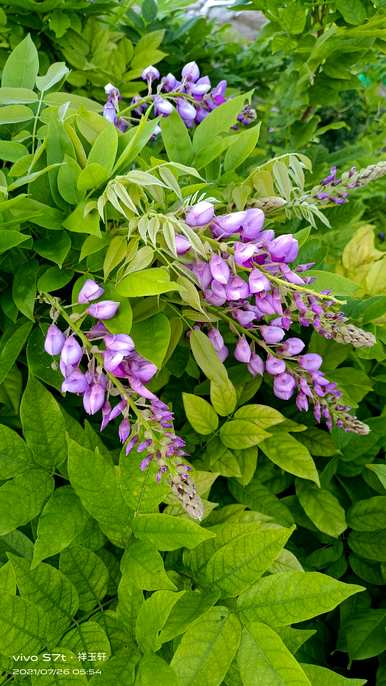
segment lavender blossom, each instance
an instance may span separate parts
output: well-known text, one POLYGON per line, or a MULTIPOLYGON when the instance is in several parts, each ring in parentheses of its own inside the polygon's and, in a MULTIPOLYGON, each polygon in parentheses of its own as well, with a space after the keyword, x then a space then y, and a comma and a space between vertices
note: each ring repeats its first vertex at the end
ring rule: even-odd
POLYGON ((66 339, 64 335, 59 328, 55 324, 51 324, 48 329, 44 344, 44 349, 49 355, 54 356, 60 354, 65 343, 66 339))

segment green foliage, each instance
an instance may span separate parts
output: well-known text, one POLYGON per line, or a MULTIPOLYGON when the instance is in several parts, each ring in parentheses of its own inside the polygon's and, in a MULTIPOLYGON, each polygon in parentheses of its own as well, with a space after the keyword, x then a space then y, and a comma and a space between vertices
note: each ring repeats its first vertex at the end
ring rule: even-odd
MULTIPOLYGON (((69 674, 57 675, 54 682, 174 686, 363 685, 377 664, 379 686, 385 680, 386 618, 381 592, 386 580, 385 386, 385 315, 383 218, 379 208, 385 180, 358 189, 343 208, 315 202, 314 187, 334 160, 343 168, 377 162, 382 146, 378 88, 363 80, 377 75, 386 36, 384 9, 369 0, 325 2, 252 0, 245 9, 261 9, 269 21, 250 45, 202 17, 185 18, 185 3, 145 0, 140 8, 131 4, 19 0, 0 3, 0 157, 0 252, 1 274, 0 313, 0 648, 4 681, 19 682, 12 656, 38 655, 32 666, 57 669, 54 653, 64 654, 69 674), (298 262, 315 262, 313 290, 331 289, 345 300, 344 311, 379 336, 373 348, 358 349, 306 333, 309 351, 323 355, 323 368, 372 431, 364 437, 333 430, 331 435, 272 394, 268 376, 252 378, 243 365, 219 359, 207 333, 212 324, 219 327, 232 354, 236 339, 217 307, 206 308, 184 259, 177 261, 175 235, 188 237, 198 257, 209 255, 208 236, 184 223, 185 209, 205 197, 217 202, 219 214, 259 205, 278 234, 295 233, 301 249, 298 262), (187 443, 187 464, 203 504, 202 522, 190 520, 167 480, 157 484, 157 462, 142 470, 140 448, 125 455, 110 424, 100 436, 95 418, 85 423, 80 398, 61 392, 61 376, 43 349, 48 322, 47 296, 73 304, 67 312, 72 325, 84 320, 76 295, 87 277, 103 283, 107 297, 120 303, 119 314, 104 323, 111 333, 129 333, 139 354, 157 366, 158 373, 147 386, 173 408, 177 430, 187 443), (147 95, 141 72, 150 62, 177 72, 191 58, 213 78, 228 77, 233 97, 190 132, 175 110, 170 117, 138 120, 123 134, 101 116, 104 84, 111 82, 122 90, 122 110, 134 95, 147 95), (231 128, 246 101, 256 105, 258 122, 240 131, 231 128)), ((31 684, 55 683, 33 674, 31 684)))

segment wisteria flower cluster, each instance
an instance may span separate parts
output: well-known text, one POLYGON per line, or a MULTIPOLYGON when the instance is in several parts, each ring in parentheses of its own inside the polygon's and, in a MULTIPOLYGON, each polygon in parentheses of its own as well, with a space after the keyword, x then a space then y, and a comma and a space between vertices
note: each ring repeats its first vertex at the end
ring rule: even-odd
POLYGON ((311 196, 322 202, 322 204, 332 203, 336 205, 343 205, 348 201, 349 193, 354 190, 360 188, 377 179, 383 177, 386 173, 386 163, 382 161, 378 163, 359 170, 354 166, 348 171, 339 176, 338 171, 336 166, 331 167, 329 174, 321 180, 319 185, 312 189, 311 196))
MULTIPOLYGON (((213 88, 208 76, 201 76, 199 67, 196 62, 189 62, 182 68, 180 80, 170 73, 162 78, 158 69, 151 65, 145 68, 142 73, 142 79, 147 83, 148 89, 147 97, 135 96, 127 109, 140 118, 151 106, 155 116, 167 117, 176 109, 186 126, 190 128, 201 123, 209 113, 227 101, 225 94, 228 83, 223 79, 213 88)), ((128 121, 119 114, 119 103, 121 96, 119 89, 109 83, 105 87, 107 99, 103 112, 104 117, 113 123, 117 128, 123 132, 128 128, 128 121)), ((246 105, 238 116, 238 122, 243 125, 247 125, 255 120, 256 114, 252 107, 246 105)), ((154 133, 159 133, 159 126, 154 133)))
MULTIPOLYGON (((334 382, 330 382, 321 371, 322 357, 315 353, 304 353, 305 343, 297 336, 286 337, 293 327, 311 327, 324 337, 342 343, 350 343, 356 347, 371 347, 376 342, 373 335, 349 323, 339 308, 339 303, 327 290, 320 293, 309 288, 314 278, 305 274, 312 264, 293 264, 298 257, 298 242, 292 234, 276 236, 273 230, 264 228, 264 213, 258 208, 216 216, 213 203, 202 201, 189 209, 186 215, 186 223, 196 229, 208 227, 212 237, 208 239, 210 246, 210 255, 207 260, 200 259, 189 262, 189 246, 180 246, 179 254, 184 254, 187 264, 201 290, 205 303, 239 335, 234 352, 235 359, 246 364, 250 373, 254 376, 266 373, 272 377, 274 394, 280 399, 288 400, 296 394, 296 404, 299 410, 307 411, 312 404, 315 418, 319 422, 324 420, 329 430, 335 425, 347 431, 363 434, 368 433, 368 427, 350 414, 351 408, 340 401, 342 394, 334 382), (262 358, 257 349, 265 354, 262 358)), ((208 333, 219 358, 223 361, 230 355, 219 329, 211 328, 208 333)))
POLYGON ((97 300, 103 296, 105 290, 91 279, 87 279, 79 292, 77 303, 87 305, 85 312, 79 315, 78 324, 68 317, 58 301, 50 298, 53 322, 48 329, 44 345, 45 351, 52 356, 59 356, 59 368, 64 378, 61 389, 63 393, 67 392, 82 396, 84 409, 88 415, 102 414, 100 432, 112 421, 119 417, 118 435, 127 455, 133 450, 142 455, 141 470, 146 470, 152 462, 157 464, 156 480, 160 481, 165 474, 173 491, 189 514, 199 520, 203 515, 202 504, 189 475, 191 467, 183 462, 185 441, 174 433, 173 412, 146 385, 157 373, 157 367, 137 353, 134 342, 127 333, 111 334, 103 322, 114 317, 121 303, 109 300, 97 300), (70 327, 64 332, 55 323, 59 316, 65 318, 70 327), (95 321, 88 330, 81 330, 79 322, 90 319, 95 321))

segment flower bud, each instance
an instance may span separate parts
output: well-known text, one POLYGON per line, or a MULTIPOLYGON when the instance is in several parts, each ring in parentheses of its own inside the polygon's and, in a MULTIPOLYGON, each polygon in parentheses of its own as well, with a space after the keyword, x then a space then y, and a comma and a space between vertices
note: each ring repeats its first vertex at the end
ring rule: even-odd
MULTIPOLYGON (((218 255, 213 254, 210 260, 209 265, 211 273, 214 279, 223 285, 227 285, 230 275, 230 270, 225 260, 218 255)), ((213 291, 213 285, 212 288, 213 291)))
POLYGON ((118 122, 118 118, 116 108, 112 102, 108 101, 107 102, 103 108, 103 116, 106 120, 111 122, 112 123, 116 126, 118 122))
POLYGON ((264 212, 258 208, 253 208, 246 210, 244 220, 242 226, 241 235, 244 240, 255 240, 259 235, 263 227, 265 218, 264 212))
POLYGON ((177 255, 182 255, 189 251, 191 247, 191 243, 190 243, 189 239, 182 235, 178 234, 176 235, 175 236, 175 243, 177 255))
POLYGON ((87 279, 83 285, 78 295, 78 303, 85 304, 89 302, 97 299, 101 297, 104 293, 104 289, 91 279, 87 279))
POLYGON ((176 89, 178 82, 176 78, 173 74, 169 73, 164 77, 163 77, 161 82, 163 90, 167 91, 165 92, 170 92, 176 89))
POLYGON ((61 353, 61 362, 66 366, 74 366, 78 364, 83 356, 83 352, 82 348, 76 339, 72 334, 66 340, 63 346, 61 353))
POLYGON ((213 233, 217 236, 226 235, 230 235, 239 231, 243 222, 245 218, 246 212, 241 211, 239 212, 235 212, 230 214, 217 216, 211 228, 213 233))
POLYGON ((273 344, 279 342, 284 338, 285 334, 284 330, 281 327, 264 325, 260 327, 260 332, 265 341, 269 344, 273 344))
POLYGON ((249 344, 243 335, 239 340, 235 348, 234 355, 235 359, 240 362, 248 364, 250 361, 252 353, 249 344))
POLYGON ((202 107, 199 107, 197 110, 195 121, 196 124, 200 124, 206 117, 209 113, 210 112, 202 107))
POLYGON ((61 389, 62 392, 68 392, 76 394, 81 394, 85 392, 88 386, 87 380, 85 375, 79 369, 75 369, 66 377, 62 384, 61 389))
POLYGON ((228 283, 226 290, 227 299, 232 301, 235 300, 246 299, 249 295, 249 288, 247 283, 240 277, 234 276, 228 283))
POLYGON ((109 372, 113 372, 120 364, 123 360, 125 356, 123 352, 119 352, 111 350, 106 350, 103 354, 103 364, 105 369, 109 372))
POLYGON ((179 114, 186 124, 192 124, 196 116, 196 111, 195 107, 183 99, 178 97, 176 106, 179 114))
POLYGON ((147 81, 151 83, 153 80, 158 80, 160 77, 160 73, 157 68, 151 65, 150 65, 144 69, 141 75, 141 78, 145 81, 147 81))
POLYGON ((156 97, 154 101, 155 105, 154 109, 156 115, 169 116, 173 111, 173 106, 171 102, 162 98, 159 96, 157 97, 156 97))
POLYGON ((181 72, 181 75, 184 80, 188 81, 192 81, 194 82, 198 80, 200 76, 200 71, 198 66, 195 61, 191 61, 184 66, 181 72))
POLYGON ((107 300, 92 305, 87 309, 87 313, 91 316, 97 319, 105 320, 110 319, 114 317, 121 303, 113 301, 107 300))
POLYGON ((151 362, 137 355, 137 358, 132 361, 131 366, 131 375, 138 379, 142 382, 145 383, 149 382, 158 371, 157 366, 151 362))
POLYGON ((283 400, 289 400, 293 394, 296 384, 294 377, 288 373, 284 373, 278 375, 274 377, 273 389, 275 396, 283 400))
POLYGON ((251 243, 244 243, 236 242, 234 246, 234 258, 236 263, 240 266, 244 266, 244 264, 248 262, 253 256, 256 253, 257 249, 255 245, 251 243))
POLYGON ((219 330, 214 328, 213 328, 208 331, 208 336, 211 341, 213 346, 216 351, 218 351, 222 349, 224 345, 224 341, 222 336, 219 330))
POLYGON ((209 78, 206 76, 197 80, 196 83, 192 84, 189 90, 192 96, 199 98, 206 94, 210 90, 211 86, 209 78))
POLYGON ((268 373, 272 375, 276 375, 281 374, 285 372, 286 366, 284 360, 272 356, 268 356, 265 366, 268 373))
POLYGON ((52 356, 60 354, 65 343, 66 339, 64 335, 60 329, 55 325, 51 324, 48 329, 44 344, 44 348, 47 353, 52 356))
POLYGON ((213 291, 209 289, 204 291, 204 295, 207 302, 215 306, 221 306, 225 304, 226 300, 226 294, 225 287, 220 284, 219 285, 223 290, 223 294, 222 296, 220 292, 216 293, 213 291))
POLYGON ((297 396, 296 399, 296 405, 298 410, 301 411, 308 411, 309 407, 308 400, 306 395, 300 392, 297 396))
POLYGON ((211 282, 212 278, 211 272, 209 266, 206 262, 201 261, 194 263, 191 267, 192 271, 196 277, 202 290, 207 289, 211 282))
POLYGON ((216 353, 221 362, 224 362, 227 358, 229 354, 229 349, 224 345, 220 350, 216 350, 216 353))
POLYGON ((185 220, 188 225, 192 227, 204 226, 209 223, 212 219, 214 215, 214 206, 211 202, 205 201, 201 201, 195 205, 187 212, 185 220))
POLYGON ((314 353, 307 353, 307 354, 300 356, 298 359, 300 366, 304 369, 311 372, 319 370, 323 361, 321 355, 314 353))
POLYGON ((264 363, 262 359, 258 354, 252 352, 250 360, 248 364, 248 370, 252 376, 256 376, 258 375, 262 376, 264 373, 264 363))
POLYGON ((215 104, 218 106, 224 103, 225 101, 225 93, 227 86, 227 81, 225 80, 221 80, 212 91, 211 93, 211 97, 215 104))
POLYGON ((285 234, 273 239, 269 246, 269 249, 273 262, 283 262, 290 263, 296 259, 298 252, 298 241, 290 234, 285 234))
POLYGON ((284 341, 279 351, 283 354, 290 356, 299 354, 305 348, 305 344, 300 338, 292 337, 284 341))
POLYGON ((250 272, 248 282, 249 280, 249 288, 251 293, 259 293, 265 291, 269 291, 271 288, 271 284, 268 278, 261 272, 257 269, 254 269, 250 272))
POLYGON ((124 418, 120 423, 119 425, 118 432, 120 441, 123 443, 126 441, 130 434, 131 430, 131 426, 128 419, 124 418))
POLYGON ((106 334, 104 337, 104 341, 106 348, 112 351, 118 352, 122 352, 125 356, 136 349, 133 340, 129 335, 125 334, 106 334))
POLYGON ((84 394, 83 399, 83 405, 85 410, 87 414, 92 415, 99 411, 103 407, 105 400, 105 390, 102 385, 98 383, 95 383, 88 387, 88 388, 84 394))
POLYGON ((255 309, 245 310, 241 308, 237 308, 233 310, 232 315, 239 323, 241 326, 246 327, 250 324, 256 319, 257 315, 255 309))

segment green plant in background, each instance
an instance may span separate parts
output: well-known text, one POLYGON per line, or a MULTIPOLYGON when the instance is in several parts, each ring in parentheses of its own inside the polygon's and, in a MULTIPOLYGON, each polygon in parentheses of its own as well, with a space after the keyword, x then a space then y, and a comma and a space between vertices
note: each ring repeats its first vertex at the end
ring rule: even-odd
MULTIPOLYGON (((336 174, 312 177, 309 157, 292 153, 261 161, 258 124, 231 129, 250 95, 233 97, 189 131, 175 110, 169 117, 155 117, 151 107, 121 134, 101 113, 104 105, 90 97, 118 73, 110 70, 104 81, 85 65, 70 74, 62 61, 40 71, 34 43, 27 37, 7 59, 0 88, 1 158, 1 304, 0 385, 2 449, 0 459, 1 640, 3 682, 52 683, 52 676, 20 670, 58 667, 53 654, 64 655, 62 680, 83 683, 113 682, 194 685, 289 683, 363 685, 374 667, 380 685, 384 677, 385 611, 380 591, 385 581, 385 471, 380 452, 384 447, 385 335, 382 323, 386 302, 379 281, 384 252, 360 217, 376 192, 382 193, 384 164, 375 156, 364 170, 351 170, 351 159, 341 154, 342 183, 335 187, 336 174), (338 405, 354 407, 360 422, 333 406, 333 418, 355 432, 317 428, 310 414, 300 414, 288 399, 302 376, 316 385, 324 380, 317 368, 321 359, 331 390, 343 389, 338 405), (185 441, 189 455, 164 453, 154 423, 162 409, 155 397, 173 408, 175 432, 185 441), (124 406, 118 438, 113 419, 100 434, 97 408, 107 419, 106 388, 114 409, 125 384, 130 410, 124 406), (270 291, 281 297, 288 313, 262 311, 252 330, 248 318, 251 292, 263 308, 270 291), (303 359, 281 345, 279 316, 294 319, 292 339, 308 345, 303 359), (274 255, 275 271, 257 263, 254 277, 246 250, 255 244, 274 255), (135 437, 160 451, 144 465, 145 452, 127 445, 135 437), (79 342, 60 359, 46 354, 62 351, 63 333, 79 342), (340 308, 369 331, 363 333, 336 315, 340 308), (223 295, 220 288, 245 289, 246 277, 252 288, 240 303, 233 289, 223 295), (11 655, 40 655, 37 663, 20 665, 11 655), (325 337, 316 317, 333 324, 334 338, 325 337), (123 378, 108 352, 123 354, 123 378), (94 337, 86 334, 97 320, 104 323, 94 337), (202 517, 201 524, 187 517, 183 508, 202 517), (47 337, 50 314, 58 328, 47 337), (309 261, 316 262, 311 272, 300 270, 309 261), (92 88, 84 90, 83 69, 92 88)), ((132 96, 138 74, 118 82, 124 96, 132 96)), ((124 97, 118 115, 130 114, 133 103, 124 97)), ((143 37, 144 56, 160 27, 152 26, 148 45, 143 37)), ((106 25, 106 19, 81 17, 83 21, 106 25)), ((170 437, 170 415, 163 430, 170 437)))

